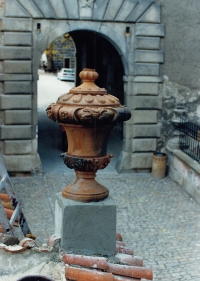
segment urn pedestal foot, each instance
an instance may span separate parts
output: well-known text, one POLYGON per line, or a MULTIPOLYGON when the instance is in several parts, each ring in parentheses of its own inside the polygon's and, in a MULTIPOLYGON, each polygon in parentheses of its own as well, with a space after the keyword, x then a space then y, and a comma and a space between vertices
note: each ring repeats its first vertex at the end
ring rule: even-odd
POLYGON ((94 172, 86 172, 76 171, 76 174, 77 178, 75 182, 65 187, 62 192, 62 196, 66 198, 78 201, 86 202, 95 201, 100 201, 108 197, 109 193, 108 189, 104 186, 98 183, 95 179, 96 173, 94 172))

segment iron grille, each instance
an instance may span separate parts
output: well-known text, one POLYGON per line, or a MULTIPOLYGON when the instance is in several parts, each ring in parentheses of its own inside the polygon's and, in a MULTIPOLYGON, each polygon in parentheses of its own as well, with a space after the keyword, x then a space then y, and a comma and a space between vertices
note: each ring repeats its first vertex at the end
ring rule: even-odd
POLYGON ((200 126, 196 124, 181 117, 180 118, 180 122, 176 129, 180 131, 181 133, 179 136, 179 145, 180 149, 188 155, 195 160, 200 163, 200 126))

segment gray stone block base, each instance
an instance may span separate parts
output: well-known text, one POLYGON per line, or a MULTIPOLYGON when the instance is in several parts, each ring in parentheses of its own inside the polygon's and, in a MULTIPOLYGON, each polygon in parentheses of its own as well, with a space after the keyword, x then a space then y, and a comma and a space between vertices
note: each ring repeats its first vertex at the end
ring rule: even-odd
POLYGON ((102 201, 86 203, 71 200, 63 197, 61 193, 56 194, 55 211, 55 233, 61 237, 61 248, 67 252, 71 252, 77 254, 113 256, 116 250, 116 207, 113 198, 109 197, 102 201))

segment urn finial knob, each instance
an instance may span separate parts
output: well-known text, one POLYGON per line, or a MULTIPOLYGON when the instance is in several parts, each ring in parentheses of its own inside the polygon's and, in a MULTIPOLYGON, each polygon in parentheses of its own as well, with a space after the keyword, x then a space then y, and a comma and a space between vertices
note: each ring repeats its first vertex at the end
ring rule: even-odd
POLYGON ((94 70, 96 69, 92 69, 84 68, 83 71, 80 72, 79 77, 81 78, 83 82, 94 82, 99 76, 99 74, 94 70))

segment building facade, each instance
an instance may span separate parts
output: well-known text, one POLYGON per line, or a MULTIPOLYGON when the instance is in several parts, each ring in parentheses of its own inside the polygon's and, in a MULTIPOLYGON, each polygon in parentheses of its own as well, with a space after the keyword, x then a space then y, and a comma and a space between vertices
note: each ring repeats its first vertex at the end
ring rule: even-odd
MULTIPOLYGON (((187 73, 183 64, 188 59, 183 57, 189 47, 189 43, 180 51, 179 47, 183 45, 175 36, 176 22, 182 17, 181 13, 174 14, 173 20, 170 13, 175 13, 172 7, 177 11, 185 10, 180 0, 175 4, 168 0, 164 1, 144 0, 50 0, 46 1, 36 0, 6 0, 0 2, 0 118, 1 122, 0 151, 7 167, 8 171, 25 172, 35 170, 40 163, 40 158, 37 152, 36 128, 37 124, 37 81, 38 77, 37 70, 41 56, 46 48, 53 40, 66 33, 72 34, 79 31, 92 32, 105 38, 119 54, 123 68, 124 103, 128 105, 132 113, 132 119, 124 123, 123 136, 124 143, 118 164, 118 170, 124 170, 131 169, 138 170, 151 168, 152 152, 163 148, 167 139, 170 135, 170 120, 175 104, 181 95, 182 87, 192 90, 187 96, 199 98, 196 94, 198 83, 194 83, 189 79, 185 79, 187 73), (165 63, 163 49, 166 49, 165 56, 165 63), (161 19, 161 4, 163 17, 161 19), (182 77, 179 71, 183 73, 182 77)), ((181 21, 182 26, 179 30, 177 37, 181 40, 185 27, 181 21)), ((195 75, 196 79, 199 74, 199 70, 195 75)), ((190 12, 193 7, 189 7, 190 12)))

